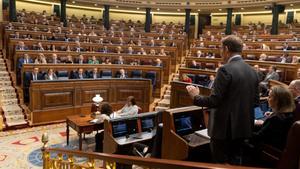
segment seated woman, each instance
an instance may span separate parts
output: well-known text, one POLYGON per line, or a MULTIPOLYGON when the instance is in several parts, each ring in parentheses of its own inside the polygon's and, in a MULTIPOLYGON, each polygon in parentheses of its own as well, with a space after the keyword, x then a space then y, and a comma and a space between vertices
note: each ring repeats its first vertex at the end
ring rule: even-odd
MULTIPOLYGON (((111 105, 107 103, 104 103, 101 107, 101 114, 98 118, 99 122, 102 123, 105 121, 103 120, 107 120, 111 119, 111 114, 112 116, 113 112, 111 105)), ((96 142, 95 151, 98 152, 102 152, 103 150, 103 143, 104 135, 104 131, 101 132, 96 134, 95 137, 95 144, 96 142)))
POLYGON ((285 87, 279 85, 272 87, 269 93, 268 101, 269 105, 272 109, 273 113, 262 123, 261 127, 258 131, 253 133, 253 141, 255 145, 262 145, 262 143, 270 145, 279 149, 283 151, 284 145, 285 147, 287 135, 290 128, 293 123, 294 116, 293 112, 295 108, 294 100, 292 95, 289 90, 285 87))
POLYGON ((117 115, 120 116, 133 116, 138 114, 139 108, 136 104, 135 98, 133 96, 130 96, 127 98, 127 102, 124 107, 116 112, 117 115))
POLYGON ((186 75, 188 74, 182 74, 182 80, 183 82, 192 83, 192 79, 191 78, 186 75))

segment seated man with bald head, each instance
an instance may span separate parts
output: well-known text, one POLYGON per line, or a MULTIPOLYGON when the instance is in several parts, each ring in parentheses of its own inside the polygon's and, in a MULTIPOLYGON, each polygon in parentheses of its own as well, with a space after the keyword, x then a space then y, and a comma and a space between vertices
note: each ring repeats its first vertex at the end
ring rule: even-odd
POLYGON ((300 80, 295 80, 291 82, 288 87, 293 96, 295 101, 295 105, 296 107, 294 111, 294 113, 295 121, 300 120, 300 80))

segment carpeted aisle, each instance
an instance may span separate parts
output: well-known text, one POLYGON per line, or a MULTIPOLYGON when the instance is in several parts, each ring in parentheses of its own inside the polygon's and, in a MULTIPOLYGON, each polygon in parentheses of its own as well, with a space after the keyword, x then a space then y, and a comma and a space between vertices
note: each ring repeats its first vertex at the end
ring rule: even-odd
MULTIPOLYGON (((66 144, 66 130, 65 123, 60 123, 62 124, 57 124, 30 128, 12 131, 4 132, 0 132, 0 168, 7 169, 38 169, 42 168, 42 155, 40 149, 42 146, 41 138, 43 133, 48 133, 49 139, 48 145, 51 147, 71 149, 78 150, 78 138, 76 132, 71 129, 70 132, 70 143, 68 147, 66 144)), ((94 134, 89 134, 83 142, 83 151, 94 151, 94 134)))

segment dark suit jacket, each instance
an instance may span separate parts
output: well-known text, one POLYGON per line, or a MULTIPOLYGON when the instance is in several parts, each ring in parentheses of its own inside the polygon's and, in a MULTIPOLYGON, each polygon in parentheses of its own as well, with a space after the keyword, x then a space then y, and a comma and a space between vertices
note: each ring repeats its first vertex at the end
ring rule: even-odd
POLYGON ((270 117, 265 120, 262 127, 259 131, 254 133, 254 135, 253 139, 256 144, 263 143, 273 146, 281 150, 285 147, 285 145, 287 137, 288 132, 293 123, 294 119, 294 113, 273 113, 270 117))
POLYGON ((213 108, 210 113, 208 128, 208 132, 209 136, 213 139, 229 139, 248 138, 252 136, 252 133, 254 121, 254 107, 258 104, 259 100, 258 87, 258 78, 257 74, 252 67, 245 63, 241 57, 232 58, 231 62, 226 64, 220 68, 218 70, 213 86, 211 95, 207 97, 198 95, 194 99, 194 104, 198 106, 202 106, 206 107, 213 108))
MULTIPOLYGON (((76 79, 80 79, 78 72, 75 73, 73 78, 76 79)), ((87 73, 83 73, 83 79, 87 78, 89 77, 85 74, 87 73)))
MULTIPOLYGON (((90 72, 89 74, 89 78, 93 78, 93 72, 90 72)), ((101 76, 99 72, 97 74, 97 78, 101 78, 101 76)))
MULTIPOLYGON (((21 69, 23 64, 24 64, 25 60, 24 58, 20 58, 18 62, 18 66, 16 66, 20 69, 21 69)), ((28 63, 33 63, 33 61, 30 57, 28 60, 28 63)))

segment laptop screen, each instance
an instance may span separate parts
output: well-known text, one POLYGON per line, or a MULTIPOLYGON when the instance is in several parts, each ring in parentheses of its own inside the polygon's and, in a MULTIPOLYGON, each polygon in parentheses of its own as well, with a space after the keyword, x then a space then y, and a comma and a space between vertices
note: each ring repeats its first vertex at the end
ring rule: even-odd
POLYGON ((261 109, 260 107, 255 107, 254 109, 255 115, 255 119, 262 119, 264 117, 264 113, 261 109))
POLYGON ((116 123, 112 125, 113 131, 113 137, 119 137, 124 136, 128 133, 127 124, 123 121, 119 121, 121 122, 116 122, 116 123))
POLYGON ((148 131, 149 129, 153 129, 154 127, 154 117, 147 117, 142 119, 141 120, 141 125, 143 133, 144 131, 148 131))
POLYGON ((181 115, 183 116, 180 116, 174 119, 175 126, 176 132, 176 133, 180 135, 184 135, 189 134, 193 132, 191 117, 192 116, 185 115, 181 115))

